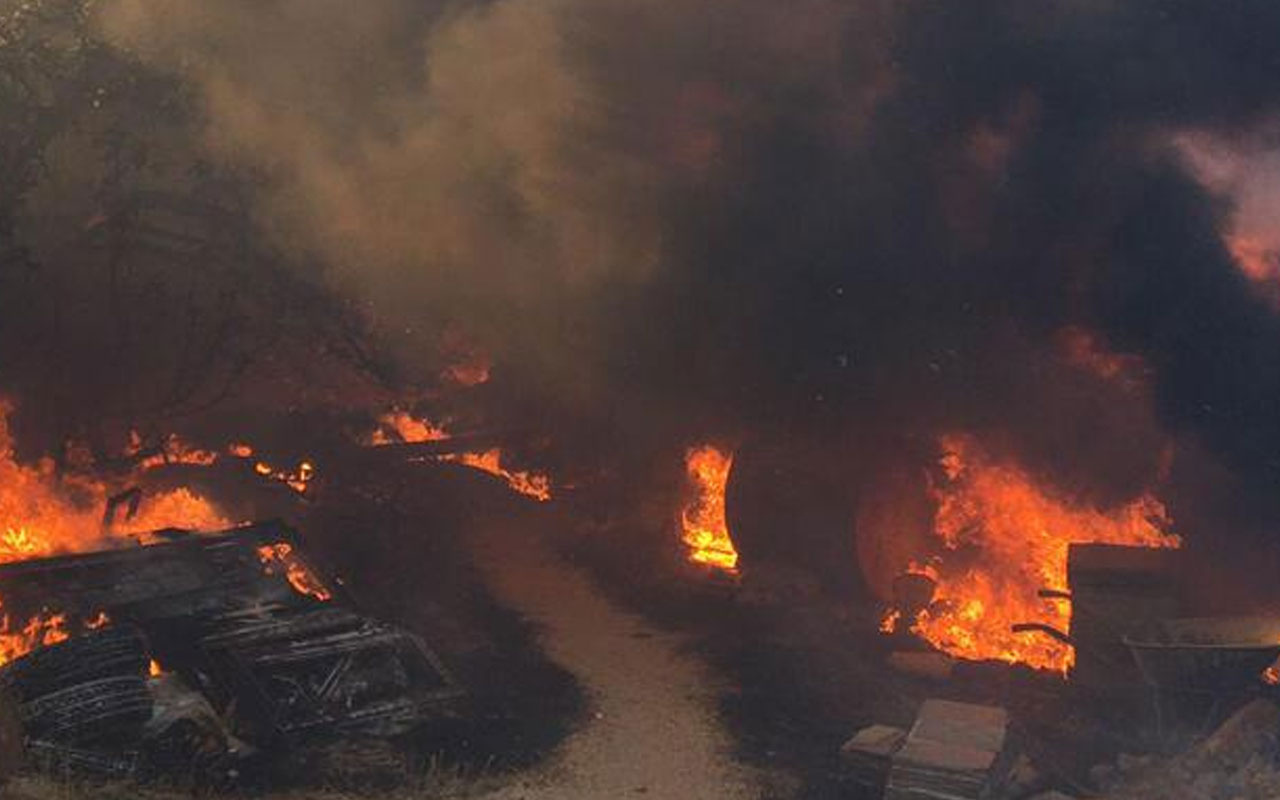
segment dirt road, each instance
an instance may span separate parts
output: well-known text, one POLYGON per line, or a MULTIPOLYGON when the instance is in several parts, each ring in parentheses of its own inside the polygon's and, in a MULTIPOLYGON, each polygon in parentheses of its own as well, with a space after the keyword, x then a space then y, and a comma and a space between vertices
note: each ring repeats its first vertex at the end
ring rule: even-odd
POLYGON ((682 637, 661 631, 608 601, 581 570, 566 562, 536 535, 492 528, 476 534, 476 552, 481 568, 499 598, 543 628, 542 640, 549 656, 580 679, 591 699, 588 722, 569 738, 548 764, 515 778, 510 786, 485 796, 489 800, 608 800, 612 798, 643 797, 655 800, 756 800, 772 796, 762 775, 735 762, 730 754, 731 742, 716 716, 717 677, 702 663, 682 650, 682 637))

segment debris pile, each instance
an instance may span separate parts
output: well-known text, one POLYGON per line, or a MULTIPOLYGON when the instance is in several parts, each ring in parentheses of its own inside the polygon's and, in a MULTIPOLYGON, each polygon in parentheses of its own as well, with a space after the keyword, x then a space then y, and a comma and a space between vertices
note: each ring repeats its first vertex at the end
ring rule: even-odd
POLYGON ((865 789, 879 789, 886 782, 893 758, 906 740, 907 732, 899 728, 882 725, 873 725, 859 731, 841 749, 842 760, 851 769, 856 781, 865 789))
POLYGON ((918 800, 922 798, 984 798, 992 787, 996 768, 1005 747, 1008 714, 1001 708, 932 699, 925 702, 902 746, 894 755, 884 796, 886 800, 918 800))
POLYGON ((306 559, 293 532, 281 523, 270 522, 207 535, 163 531, 164 544, 0 565, 0 592, 8 609, 95 620, 95 626, 59 643, 44 646, 0 668, 0 688, 17 714, 27 755, 37 766, 115 777, 167 774, 199 775, 206 784, 234 782, 241 764, 258 752, 282 752, 345 738, 396 737, 447 711, 462 692, 436 655, 415 635, 362 615, 334 582, 328 580, 306 559))
POLYGON ((1180 755, 1170 758, 1122 756, 1115 764, 1094 771, 1105 797, 1115 800, 1214 800, 1219 797, 1234 800, 1272 800, 1280 796, 1280 751, 1276 742, 1280 734, 1280 708, 1270 700, 1258 699, 1240 709, 1212 734, 1180 755))
POLYGON ((1106 797, 1110 800, 1273 800, 1280 797, 1280 661, 1280 617, 1231 615, 1220 609, 1211 617, 1197 600, 1192 566, 1180 551, 1104 545, 1072 545, 1069 551, 1069 591, 1052 590, 1046 596, 1071 603, 1070 629, 1066 633, 1040 624, 1015 625, 1016 633, 1050 636, 1071 647, 1075 666, 1063 676, 994 663, 955 662, 937 651, 898 650, 884 660, 906 691, 949 698, 924 700, 909 731, 884 725, 866 727, 844 745, 840 754, 852 780, 888 800, 983 797, 1022 800, 1048 790, 1054 798, 1106 797))

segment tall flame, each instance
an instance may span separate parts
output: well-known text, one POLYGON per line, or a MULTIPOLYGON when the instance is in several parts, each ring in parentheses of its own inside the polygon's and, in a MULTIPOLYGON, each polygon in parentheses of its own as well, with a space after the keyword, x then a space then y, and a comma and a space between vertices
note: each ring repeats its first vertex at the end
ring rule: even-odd
MULTIPOLYGON (((112 491, 104 484, 83 478, 59 477, 48 460, 30 466, 19 463, 15 458, 7 421, 12 406, 0 397, 0 563, 106 548, 139 534, 170 527, 197 529, 224 529, 232 524, 209 501, 184 488, 149 495, 132 518, 120 520, 104 531, 103 510, 112 491)), ((0 665, 36 646, 66 639, 66 619, 52 612, 25 622, 0 616, 0 665)))
MULTIPOLYGON (((995 659, 1065 672, 1075 659, 1069 646, 1045 636, 1012 633, 1012 624, 1040 621, 1065 631, 1071 618, 1067 602, 1037 597, 1040 588, 1066 589, 1068 547, 1074 543, 1096 543, 1151 547, 1179 548, 1180 538, 1168 532, 1170 520, 1163 504, 1149 493, 1111 511, 1073 505, 1043 487, 1018 466, 993 460, 971 436, 948 436, 941 439, 943 479, 930 489, 936 504, 934 531, 940 547, 937 553, 907 570, 928 575, 938 583, 933 603, 912 622, 912 630, 943 651, 967 659, 995 659)), ((886 618, 884 628, 891 631, 896 625, 895 609, 886 618)))
POLYGON ((226 528, 231 524, 211 503, 186 488, 150 494, 135 516, 113 525, 108 534, 102 531, 102 512, 111 493, 105 484, 83 478, 59 477, 48 460, 30 466, 18 463, 15 459, 7 422, 10 406, 0 399, 0 563, 59 553, 79 552, 104 546, 104 539, 147 532, 167 527, 202 529, 226 528))
POLYGON ((728 529, 726 514, 726 491, 733 461, 732 456, 710 445, 689 449, 686 454, 686 472, 696 494, 682 512, 682 536, 689 560, 695 563, 707 565, 732 573, 737 571, 739 556, 728 529))

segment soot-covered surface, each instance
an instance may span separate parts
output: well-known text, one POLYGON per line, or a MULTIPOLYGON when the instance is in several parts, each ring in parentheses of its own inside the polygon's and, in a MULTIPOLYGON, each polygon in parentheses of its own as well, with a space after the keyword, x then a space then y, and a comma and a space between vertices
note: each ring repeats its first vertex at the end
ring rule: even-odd
POLYGON ((460 715, 428 727, 409 745, 420 764, 435 759, 474 772, 497 772, 529 766, 544 757, 571 731, 583 710, 583 698, 574 677, 550 661, 537 645, 537 631, 516 612, 497 601, 476 568, 467 544, 470 529, 492 514, 506 514, 517 521, 535 517, 541 509, 507 497, 504 490, 462 470, 422 465, 396 465, 365 473, 366 481, 342 485, 320 499, 308 515, 311 546, 339 569, 351 592, 371 610, 423 634, 439 651, 470 695, 460 715))

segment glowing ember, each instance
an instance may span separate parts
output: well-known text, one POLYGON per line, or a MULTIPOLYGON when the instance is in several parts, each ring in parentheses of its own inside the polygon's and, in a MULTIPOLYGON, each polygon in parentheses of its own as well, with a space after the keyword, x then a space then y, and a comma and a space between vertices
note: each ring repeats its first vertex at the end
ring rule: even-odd
MULTIPOLYGON (((142 459, 139 466, 144 469, 150 469, 169 464, 184 464, 202 466, 210 466, 218 460, 218 453, 193 446, 175 435, 169 435, 160 446, 159 452, 142 459)), ((131 448, 135 450, 141 446, 141 438, 134 432, 131 436, 131 448)))
POLYGON ((450 438, 450 434, 443 426, 426 419, 420 419, 402 410, 394 410, 379 417, 379 426, 373 433, 367 443, 373 445, 384 445, 398 442, 415 443, 446 440, 450 438))
POLYGON ((7 616, 4 620, 4 628, 0 633, 0 666, 24 655, 37 647, 52 645, 64 641, 69 637, 65 629, 66 620, 63 615, 46 613, 32 619, 21 629, 11 630, 7 616))
MULTIPOLYGON (((550 501, 552 497, 551 480, 547 475, 537 472, 509 470, 502 465, 502 451, 497 447, 485 451, 445 454, 427 457, 440 462, 451 462, 482 471, 501 479, 514 491, 542 502, 550 501)), ((452 433, 443 425, 424 418, 420 418, 400 410, 393 410, 379 417, 379 426, 363 443, 368 446, 380 446, 399 443, 416 443, 446 441, 452 439, 452 433)))
POLYGON ((546 503, 552 499, 551 484, 549 477, 543 474, 524 471, 510 471, 501 465, 502 453, 498 448, 482 452, 440 456, 440 460, 459 463, 465 466, 502 478, 513 491, 546 503))
MULTIPOLYGON (((139 468, 145 470, 171 464, 183 464, 201 466, 210 466, 219 462, 224 454, 192 446, 176 436, 172 435, 166 438, 158 453, 149 456, 139 461, 139 468)), ((264 461, 255 461, 252 468, 259 475, 283 483, 299 494, 305 494, 314 475, 314 466, 305 460, 292 470, 277 468, 264 461)), ((243 460, 251 459, 255 454, 255 448, 246 443, 234 443, 226 447, 225 454, 243 460)), ((141 447, 141 437, 136 432, 131 435, 131 450, 137 452, 141 447)))
MULTIPOLYGON (((949 436, 943 438, 941 466, 946 477, 931 489, 936 506, 933 529, 939 544, 938 552, 913 571, 926 573, 938 583, 934 602, 913 621, 911 629, 940 649, 958 657, 977 660, 995 659, 1065 672, 1075 659, 1069 646, 1045 636, 1011 633, 1012 624, 1038 621, 1066 631, 1071 615, 1066 601, 1038 599, 1037 592, 1043 588, 1061 589, 1067 585, 1067 550, 1072 543, 1097 543, 1152 547, 1179 547, 1180 539, 1166 531, 1170 521, 1163 505, 1150 494, 1109 511, 1071 505, 1039 485, 1021 468, 992 460, 970 436, 949 436)), ((883 628, 892 633, 899 621, 886 618, 883 628)))
POLYGON ((736 573, 739 557, 728 529, 725 500, 728 481, 732 466, 732 456, 710 446, 689 449, 686 455, 686 470, 695 495, 682 512, 682 535, 689 561, 736 573))
POLYGON ((310 596, 321 601, 329 601, 333 595, 315 576, 295 554, 291 545, 287 543, 261 546, 257 552, 269 575, 276 574, 280 569, 284 569, 284 575, 295 590, 301 594, 310 596))
POLYGON ((314 465, 308 461, 303 461, 293 470, 287 470, 279 469, 263 461, 259 461, 254 464, 254 471, 259 475, 283 483, 298 494, 306 494, 315 475, 314 465))

